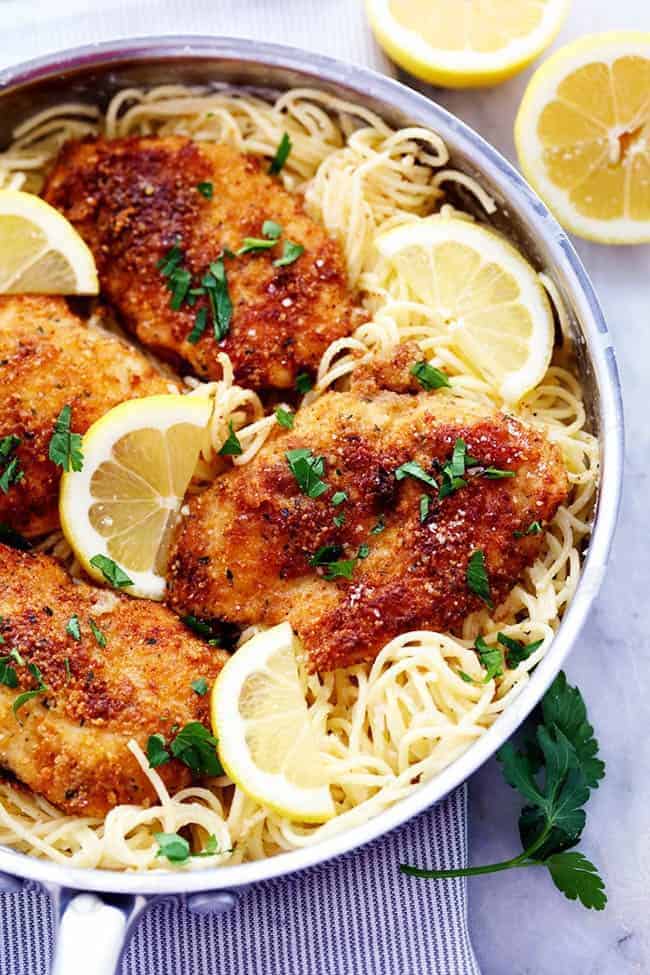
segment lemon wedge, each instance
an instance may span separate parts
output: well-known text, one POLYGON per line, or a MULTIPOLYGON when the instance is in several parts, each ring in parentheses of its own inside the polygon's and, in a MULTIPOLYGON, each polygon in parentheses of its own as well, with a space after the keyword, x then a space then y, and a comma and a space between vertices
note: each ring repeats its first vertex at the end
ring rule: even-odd
POLYGON ((74 228, 62 214, 34 194, 10 190, 0 190, 0 294, 30 293, 72 295, 77 294, 95 295, 99 290, 98 277, 92 253, 74 228))
POLYGON ((116 406, 90 427, 82 440, 83 465, 81 471, 64 472, 61 483, 59 511, 64 535, 84 569, 94 578, 117 585, 130 594, 160 600, 166 591, 164 574, 170 535, 178 518, 184 495, 195 469, 212 409, 212 402, 203 396, 159 395, 129 401, 116 406))
POLYGON ((365 0, 371 26, 379 43, 396 63, 419 78, 435 84, 457 88, 493 85, 505 80, 524 68, 549 45, 561 27, 569 8, 569 0, 470 0, 365 0))
POLYGON ((251 637, 228 661, 213 685, 211 705, 213 731, 219 743, 220 759, 230 778, 259 803, 291 819, 304 822, 322 822, 334 816, 335 808, 323 769, 323 762, 317 736, 310 722, 307 707, 296 664, 297 641, 289 624, 284 623, 251 637))
POLYGON ((388 290, 425 304, 439 316, 441 330, 458 354, 509 403, 515 403, 543 378, 551 359, 554 335, 554 323, 548 299, 534 269, 506 240, 484 227, 462 219, 434 216, 413 221, 390 230, 377 238, 376 245, 381 255, 390 262, 393 278, 388 281, 388 290))
POLYGON ((559 50, 534 74, 525 93, 515 124, 515 139, 521 167, 526 177, 566 228, 579 235, 602 243, 627 244, 650 242, 650 34, 627 31, 588 36, 559 50))

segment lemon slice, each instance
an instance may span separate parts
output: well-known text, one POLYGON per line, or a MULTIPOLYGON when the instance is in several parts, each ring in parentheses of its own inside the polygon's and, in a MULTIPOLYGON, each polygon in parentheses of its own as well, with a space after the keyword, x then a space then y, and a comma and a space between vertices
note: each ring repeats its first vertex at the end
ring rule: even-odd
POLYGON ((21 293, 62 294, 97 294, 99 290, 96 268, 92 253, 72 225, 55 209, 34 194, 9 190, 0 190, 0 293, 12 294, 21 293))
POLYGON ((59 506, 62 529, 77 558, 88 573, 100 581, 111 580, 96 562, 113 561, 133 583, 120 583, 129 594, 161 600, 165 589, 164 573, 170 534, 176 522, 185 492, 195 469, 212 408, 212 402, 203 396, 159 395, 126 402, 115 407, 89 428, 82 441, 83 464, 82 471, 63 473, 59 506))
POLYGON ((228 661, 213 685, 211 701, 213 731, 219 743, 220 759, 230 778, 258 802, 291 819, 307 822, 322 822, 334 816, 335 808, 323 769, 323 762, 316 734, 310 722, 296 663, 297 641, 289 624, 284 623, 251 637, 228 661))
POLYGON ((395 278, 388 283, 389 290, 422 303, 437 314, 451 344, 466 362, 488 381, 506 402, 516 402, 542 379, 549 365, 553 347, 554 327, 550 305, 535 271, 509 243, 492 231, 466 220, 436 216, 413 221, 388 231, 376 239, 376 247, 390 263, 395 278))
POLYGON ((568 0, 460 0, 366 0, 366 7, 371 25, 379 43, 396 63, 418 77, 429 82, 450 87, 471 87, 496 84, 512 76, 525 67, 549 45, 561 27, 569 8, 568 0))
POLYGON ((516 145, 523 173, 566 228, 579 235, 603 243, 626 244, 650 242, 650 34, 629 31, 588 36, 559 50, 535 73, 524 96, 515 125, 516 145))

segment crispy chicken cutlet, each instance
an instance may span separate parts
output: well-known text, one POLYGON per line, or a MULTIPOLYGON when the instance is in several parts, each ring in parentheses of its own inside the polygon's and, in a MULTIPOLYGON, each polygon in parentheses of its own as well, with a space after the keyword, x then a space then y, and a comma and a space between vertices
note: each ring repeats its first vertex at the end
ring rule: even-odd
MULTIPOLYGON (((0 544, 0 634, 2 638, 2 680, 0 684, 0 765, 15 775, 18 780, 68 814, 103 816, 118 803, 152 804, 157 797, 127 745, 132 737, 145 749, 150 735, 161 733, 167 741, 190 722, 200 722, 208 728, 209 696, 193 689, 192 682, 203 677, 209 687, 223 665, 226 654, 199 640, 165 607, 80 583, 73 583, 60 564, 47 555, 19 552, 0 544), (19 695, 31 690, 39 692, 20 705, 19 695)), ((157 768, 169 790, 175 791, 192 782, 192 772, 180 758, 174 758, 157 768)))
POLYGON ((373 658, 390 638, 418 628, 457 632, 470 612, 502 601, 540 551, 543 535, 527 532, 532 523, 549 521, 568 492, 567 476, 557 449, 540 433, 503 414, 461 405, 451 391, 424 392, 410 371, 418 356, 415 347, 400 347, 390 360, 357 368, 349 392, 329 392, 297 414, 292 431, 278 431, 251 462, 222 476, 208 491, 192 499, 171 551, 168 600, 177 611, 245 626, 255 623, 271 625, 288 619, 303 642, 314 670, 327 671, 373 658))
POLYGON ((83 434, 92 423, 117 404, 128 399, 169 392, 175 385, 157 373, 143 355, 116 336, 84 323, 70 311, 63 298, 43 296, 0 296, 0 522, 28 537, 38 536, 58 528, 58 491, 61 469, 47 457, 55 423, 64 405, 71 406, 71 430, 83 434))
POLYGON ((102 291, 126 326, 142 343, 176 365, 187 364, 201 378, 220 378, 222 370, 217 356, 221 350, 230 356, 238 383, 256 388, 291 388, 302 371, 314 372, 326 347, 335 339, 350 332, 359 318, 346 287, 346 271, 340 247, 304 210, 301 196, 288 193, 257 158, 228 147, 172 136, 69 142, 62 150, 46 183, 45 198, 67 216, 88 243, 96 259, 102 291))

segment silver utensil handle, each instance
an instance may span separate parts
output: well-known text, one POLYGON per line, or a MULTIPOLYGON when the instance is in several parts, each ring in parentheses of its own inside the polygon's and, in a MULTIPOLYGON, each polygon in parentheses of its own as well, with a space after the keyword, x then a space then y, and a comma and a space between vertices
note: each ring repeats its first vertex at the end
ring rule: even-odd
POLYGON ((48 890, 53 899, 58 927, 51 975, 115 975, 119 972, 128 937, 132 927, 147 903, 147 898, 140 896, 95 894, 51 886, 48 890))

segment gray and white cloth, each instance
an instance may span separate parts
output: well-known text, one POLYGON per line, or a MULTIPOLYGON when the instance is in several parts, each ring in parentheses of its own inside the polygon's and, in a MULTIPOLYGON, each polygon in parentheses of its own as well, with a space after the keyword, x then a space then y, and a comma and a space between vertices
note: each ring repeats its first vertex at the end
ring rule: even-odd
MULTIPOLYGON (((356 975, 480 975, 467 925, 466 881, 462 880, 426 881, 401 875, 400 862, 446 869, 467 865, 467 794, 464 786, 443 802, 387 836, 351 854, 286 879, 266 882, 244 890, 231 912, 217 917, 194 915, 185 910, 181 898, 157 904, 145 913, 126 952, 122 975, 356 975)), ((364 19, 361 0, 61 0, 0 0, 0 68, 65 47, 130 36, 191 33, 249 37, 297 46, 390 73, 391 65, 374 43, 364 19)), ((0 975, 47 975, 52 954, 53 920, 48 897, 31 884, 21 894, 0 894, 0 975)))

